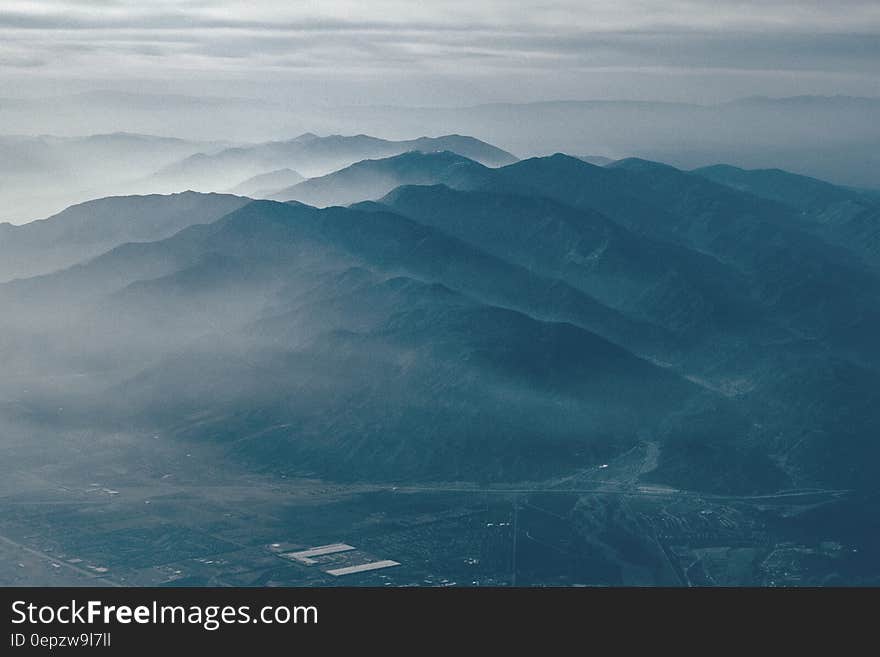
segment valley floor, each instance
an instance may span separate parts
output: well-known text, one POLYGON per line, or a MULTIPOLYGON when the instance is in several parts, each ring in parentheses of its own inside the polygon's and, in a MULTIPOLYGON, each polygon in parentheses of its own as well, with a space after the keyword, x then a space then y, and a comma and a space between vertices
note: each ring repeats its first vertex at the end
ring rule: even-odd
POLYGON ((214 448, 173 443, 160 436, 93 435, 86 431, 58 436, 39 428, 4 425, 3 444, 20 459, 0 465, 0 585, 270 586, 603 585, 795 585, 877 583, 877 564, 862 563, 860 551, 869 550, 849 530, 838 536, 827 524, 798 520, 831 508, 835 514, 858 514, 859 506, 847 491, 788 491, 766 496, 714 496, 641 483, 640 476, 656 461, 656 447, 642 444, 611 463, 555 480, 486 487, 468 483, 341 484, 240 471, 224 462, 214 448), (290 555, 310 548, 338 544, 345 546, 307 560, 290 555))

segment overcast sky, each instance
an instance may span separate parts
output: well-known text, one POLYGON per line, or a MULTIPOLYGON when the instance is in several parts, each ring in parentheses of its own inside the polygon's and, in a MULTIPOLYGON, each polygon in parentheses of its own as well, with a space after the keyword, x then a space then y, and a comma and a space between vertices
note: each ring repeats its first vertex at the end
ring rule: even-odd
POLYGON ((294 97, 320 104, 431 104, 458 105, 492 101, 530 101, 548 99, 629 98, 714 102, 747 95, 840 94, 880 96, 880 3, 876 0, 530 0, 462 0, 422 2, 415 0, 230 1, 100 0, 1 0, 0 5, 0 96, 39 96, 98 89, 226 95, 294 97))

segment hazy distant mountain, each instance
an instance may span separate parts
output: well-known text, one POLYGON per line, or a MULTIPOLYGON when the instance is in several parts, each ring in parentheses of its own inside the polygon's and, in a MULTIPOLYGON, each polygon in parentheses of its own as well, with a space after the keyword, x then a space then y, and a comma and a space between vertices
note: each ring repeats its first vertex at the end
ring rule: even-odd
POLYGON ((167 196, 110 197, 73 206, 50 218, 22 225, 0 224, 0 280, 45 274, 95 256, 125 242, 150 241, 166 237, 190 225, 201 223, 210 223, 250 201, 236 196, 214 194, 204 195, 189 192, 167 196))
POLYGON ((579 156, 576 156, 580 159, 591 164, 598 166, 605 166, 613 162, 614 159, 602 156, 592 155, 583 155, 579 156))
POLYGON ((783 97, 774 97, 758 95, 736 99, 720 105, 724 107, 767 107, 778 108, 782 107, 803 108, 810 108, 822 110, 865 110, 872 111, 876 109, 880 98, 874 97, 862 97, 837 94, 832 96, 822 95, 803 95, 783 97))
POLYGON ((305 177, 289 168, 285 168, 254 176, 246 180, 228 191, 231 193, 252 198, 268 198, 279 191, 303 181, 305 177))
POLYGON ((365 159, 387 157, 411 151, 431 152, 450 151, 491 166, 507 165, 517 159, 511 154, 472 137, 450 135, 434 138, 423 137, 405 141, 390 141, 365 135, 344 136, 336 135, 320 137, 309 132, 291 140, 270 142, 249 146, 226 149, 214 154, 196 154, 157 172, 152 180, 153 184, 197 189, 205 192, 228 188, 244 178, 283 168, 292 168, 308 176, 322 175, 365 159))
MULTIPOLYGON (((529 103, 499 103, 462 107, 403 107, 385 106, 313 107, 301 102, 293 113, 289 104, 254 98, 229 98, 97 92, 57 98, 20 101, 0 105, 0 123, 7 131, 28 134, 71 132, 84 134, 114 130, 134 130, 147 133, 190 135, 195 139, 213 139, 217 134, 238 142, 264 141, 303 131, 379 134, 389 139, 406 139, 413 134, 470 134, 520 156, 543 155, 559 151, 570 153, 600 153, 617 159, 633 155, 666 162, 687 169, 723 162, 749 168, 778 167, 845 185, 880 187, 880 131, 876 119, 880 106, 878 98, 834 97, 755 98, 714 105, 617 100, 584 100, 529 103)), ((382 157, 393 153, 365 154, 320 171, 306 171, 289 162, 239 176, 220 189, 226 189, 253 175, 288 166, 313 177, 369 157, 382 157)))
POLYGON ((77 137, 60 137, 46 136, 32 137, 0 136, 0 221, 19 223, 47 216, 77 202, 117 194, 147 192, 156 190, 131 189, 132 182, 174 161, 200 151, 212 152, 227 145, 221 142, 197 142, 156 136, 125 133, 116 133, 77 137))
POLYGON ((222 142, 194 142, 180 139, 120 132, 111 134, 99 134, 82 137, 58 137, 46 135, 37 137, 17 136, 0 136, 0 171, 5 176, 22 176, 26 174, 81 176, 93 171, 115 173, 115 177, 131 178, 200 149, 224 147, 222 142), (118 172, 118 165, 123 160, 130 171, 118 172))
POLYGON ((455 178, 468 179, 478 176, 485 167, 470 159, 449 151, 425 153, 413 151, 385 159, 365 160, 333 173, 307 180, 278 192, 271 197, 278 200, 294 200, 321 207, 332 205, 347 205, 359 201, 378 199, 400 185, 419 185, 452 182, 455 178))
POLYGON ((578 153, 600 152, 615 159, 635 155, 689 169, 722 161, 749 168, 778 167, 847 185, 880 187, 880 127, 875 119, 880 109, 880 98, 816 97, 758 98, 716 105, 618 100, 553 101, 521 104, 499 103, 458 108, 351 107, 333 113, 334 125, 358 126, 360 130, 376 130, 393 125, 397 131, 456 131, 476 135, 520 155, 542 155, 555 152, 578 153))
POLYGON ((290 118, 290 108, 264 99, 189 95, 165 93, 139 93, 111 90, 94 90, 86 92, 39 98, 4 99, 0 107, 0 124, 7 126, 7 131, 23 134, 87 134, 116 131, 134 131, 147 134, 174 134, 192 136, 194 140, 211 141, 223 133, 232 141, 249 141, 268 138, 267 133, 259 131, 259 124, 264 121, 278 127, 290 118), (232 128, 242 132, 230 136, 232 128))
POLYGON ((779 169, 747 170, 727 165, 716 165, 695 170, 694 173, 730 187, 780 202, 797 210, 806 225, 830 242, 844 246, 863 257, 872 265, 880 266, 880 200, 869 193, 834 185, 818 179, 793 174, 779 169))

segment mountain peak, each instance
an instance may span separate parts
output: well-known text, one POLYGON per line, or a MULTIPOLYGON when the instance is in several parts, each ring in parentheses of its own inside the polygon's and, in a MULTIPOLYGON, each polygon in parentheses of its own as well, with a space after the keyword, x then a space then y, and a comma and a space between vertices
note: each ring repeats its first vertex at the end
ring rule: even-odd
POLYGON ((488 169, 479 163, 455 152, 447 150, 427 151, 411 150, 393 156, 375 159, 365 159, 333 173, 307 180, 282 190, 270 197, 279 200, 298 200, 316 206, 344 205, 381 198, 395 188, 404 185, 427 185, 446 182, 473 174, 477 175, 488 169))
POLYGON ((739 174, 744 173, 748 170, 733 165, 720 163, 703 167, 700 167, 692 170, 692 173, 702 174, 723 173, 735 173, 739 174))
POLYGON ((553 154, 544 158, 531 158, 534 159, 544 159, 557 162, 584 163, 584 161, 579 158, 570 155, 562 152, 557 152, 553 154))
POLYGON ((649 172, 653 171, 660 172, 675 172, 680 170, 670 165, 637 157, 628 157, 608 164, 607 168, 625 169, 630 171, 649 172))

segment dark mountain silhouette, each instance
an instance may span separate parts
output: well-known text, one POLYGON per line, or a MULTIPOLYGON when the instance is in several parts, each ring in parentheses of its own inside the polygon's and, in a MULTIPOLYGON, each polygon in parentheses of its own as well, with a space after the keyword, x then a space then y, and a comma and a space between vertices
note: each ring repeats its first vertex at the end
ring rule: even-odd
POLYGON ((597 167, 568 156, 558 155, 546 158, 534 158, 494 170, 487 170, 474 180, 456 183, 461 188, 501 190, 513 194, 544 196, 577 208, 598 211, 636 234, 707 254, 728 265, 735 267, 750 280, 750 294, 778 316, 780 321, 804 335, 834 337, 842 347, 876 355, 867 327, 876 320, 878 279, 845 253, 799 227, 796 213, 785 205, 736 190, 662 164, 635 159, 620 161, 606 167, 597 167))
POLYGON ((864 200, 864 196, 853 190, 841 187, 818 179, 792 173, 778 169, 761 169, 749 170, 723 164, 694 169, 693 173, 735 189, 748 192, 760 197, 774 200, 807 211, 849 201, 864 200))
POLYGON ((714 260, 682 248, 635 235, 598 212, 573 208, 543 197, 526 197, 490 191, 462 191, 441 185, 400 187, 380 201, 400 213, 476 245, 490 253, 544 275, 562 280, 615 308, 682 334, 703 335, 713 323, 716 328, 743 327, 735 315, 759 314, 741 295, 736 272, 729 271, 714 260))
POLYGON ((693 173, 727 186, 782 203, 798 211, 805 226, 831 243, 847 248, 862 257, 873 266, 880 267, 880 200, 869 192, 833 185, 824 181, 787 172, 779 169, 747 170, 727 165, 716 165, 695 170, 693 173))
MULTIPOLYGON (((716 290, 724 289, 721 280, 736 292, 715 295, 714 311, 727 314, 725 322, 761 319, 758 315, 769 314, 782 331, 793 330, 797 335, 834 339, 841 347, 862 355, 877 356, 868 328, 877 318, 878 277, 857 264, 847 253, 806 230, 791 207, 722 185, 667 165, 636 159, 623 160, 601 168, 565 155, 531 159, 495 169, 455 161, 453 156, 411 154, 400 159, 368 161, 316 181, 314 186, 303 182, 302 197, 314 202, 348 202, 355 196, 373 197, 396 180, 416 179, 422 184, 442 183, 462 190, 487 191, 514 196, 542 197, 584 212, 599 213, 635 238, 686 251, 690 257, 676 259, 680 262, 702 260, 703 264, 681 280, 716 281, 716 290), (734 300, 746 298, 764 309, 760 314, 741 312, 734 300), (442 164, 447 157, 454 166, 442 164)), ((699 298, 685 296, 688 302, 667 304, 680 326, 702 319, 679 312, 699 298)), ((455 218, 453 213, 443 212, 442 203, 434 214, 419 214, 422 221, 430 221, 429 216, 455 218)), ((643 266, 641 256, 629 258, 632 271, 643 266)), ((622 285, 627 275, 618 275, 614 281, 622 285)), ((457 229, 468 227, 460 221, 457 229)), ((508 212, 516 212, 516 202, 508 212)))
POLYGON ((321 193, 368 195, 407 176, 426 184, 399 186, 377 201, 319 209, 296 202, 254 201, 211 222, 192 225, 158 241, 127 243, 62 271, 0 285, 0 356, 17 378, 44 381, 33 403, 200 441, 222 444, 235 459, 260 469, 364 480, 399 478, 510 480, 568 473, 646 442, 659 450, 654 469, 640 474, 651 481, 705 491, 769 491, 792 485, 870 488, 878 473, 880 447, 869 438, 880 417, 873 390, 880 389, 878 275, 816 231, 797 206, 653 162, 629 158, 601 168, 561 154, 490 169, 453 153, 439 152, 365 161, 319 181, 321 193), (63 397, 57 373, 77 372, 82 398, 63 397))

